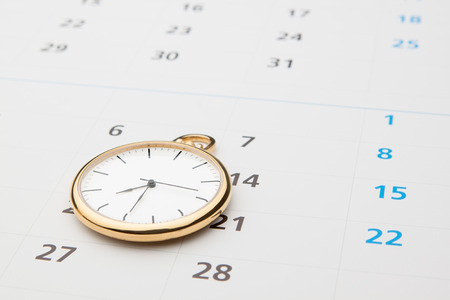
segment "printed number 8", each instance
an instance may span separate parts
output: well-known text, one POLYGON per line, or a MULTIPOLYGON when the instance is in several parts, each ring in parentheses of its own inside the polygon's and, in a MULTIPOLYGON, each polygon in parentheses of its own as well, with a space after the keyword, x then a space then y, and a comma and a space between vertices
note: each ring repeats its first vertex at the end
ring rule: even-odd
POLYGON ((383 159, 391 159, 392 157, 392 150, 388 148, 382 148, 378 149, 379 154, 377 156, 378 158, 383 159))

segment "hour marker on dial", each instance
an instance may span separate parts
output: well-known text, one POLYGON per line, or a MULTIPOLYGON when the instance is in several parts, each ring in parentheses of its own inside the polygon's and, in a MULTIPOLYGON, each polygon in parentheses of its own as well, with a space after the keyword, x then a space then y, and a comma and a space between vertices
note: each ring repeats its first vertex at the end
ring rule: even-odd
POLYGON ((183 151, 179 151, 177 155, 175 156, 173 160, 177 159, 178 157, 182 152, 183 151))
POLYGON ((127 163, 121 158, 121 157, 117 155, 116 157, 120 160, 125 164, 127 163))
POLYGON ((208 163, 206 162, 203 163, 193 167, 192 169, 195 169, 204 165, 208 163))
POLYGON ((93 172, 104 175, 108 176, 109 174, 102 172, 94 170, 93 171, 93 172))

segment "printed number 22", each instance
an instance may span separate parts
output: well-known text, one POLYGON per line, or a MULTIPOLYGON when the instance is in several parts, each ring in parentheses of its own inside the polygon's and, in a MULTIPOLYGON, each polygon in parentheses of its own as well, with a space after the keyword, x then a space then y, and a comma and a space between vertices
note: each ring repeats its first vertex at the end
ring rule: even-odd
MULTIPOLYGON (((382 244, 382 242, 377 240, 382 236, 383 233, 382 230, 374 228, 371 228, 367 230, 370 231, 368 232, 373 231, 377 233, 372 237, 366 240, 366 243, 373 244, 382 244)), ((388 230, 387 233, 394 233, 396 234, 395 237, 394 237, 386 242, 384 243, 387 245, 398 246, 402 246, 402 244, 400 243, 395 243, 402 237, 402 233, 400 231, 394 230, 388 230)))
POLYGON ((392 46, 393 48, 404 49, 417 49, 419 46, 419 44, 417 40, 408 40, 398 39, 394 39, 394 43, 392 46))

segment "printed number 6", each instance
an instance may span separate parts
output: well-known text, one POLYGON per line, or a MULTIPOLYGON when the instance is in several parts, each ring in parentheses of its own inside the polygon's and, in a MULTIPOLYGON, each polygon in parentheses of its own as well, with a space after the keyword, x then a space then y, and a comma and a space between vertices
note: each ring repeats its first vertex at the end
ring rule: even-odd
POLYGON ((122 134, 123 130, 119 128, 123 128, 125 126, 123 125, 117 125, 113 127, 112 127, 109 132, 110 135, 113 136, 117 136, 121 134, 122 134))

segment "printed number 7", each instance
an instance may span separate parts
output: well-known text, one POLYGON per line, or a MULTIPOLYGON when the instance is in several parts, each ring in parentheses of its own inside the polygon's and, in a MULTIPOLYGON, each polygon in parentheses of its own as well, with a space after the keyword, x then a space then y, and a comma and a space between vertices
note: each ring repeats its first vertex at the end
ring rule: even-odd
POLYGON ((241 147, 245 147, 252 142, 255 138, 256 137, 248 136, 241 136, 244 138, 250 139, 247 141, 242 145, 241 146, 241 147))

